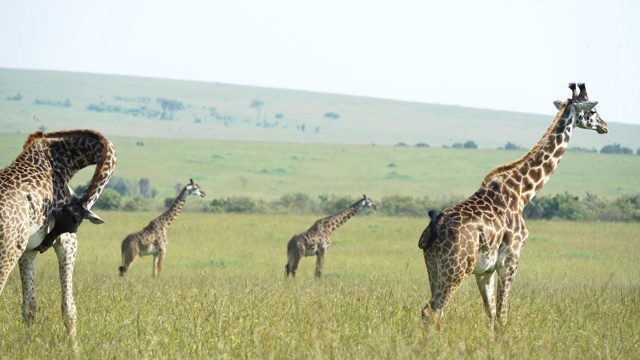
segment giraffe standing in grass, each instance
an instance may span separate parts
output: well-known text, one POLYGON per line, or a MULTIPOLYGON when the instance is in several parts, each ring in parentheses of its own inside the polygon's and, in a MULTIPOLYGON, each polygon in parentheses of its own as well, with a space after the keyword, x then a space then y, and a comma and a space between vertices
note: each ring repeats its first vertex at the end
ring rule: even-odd
POLYGON ((65 326, 70 337, 75 343, 76 331, 76 310, 72 288, 72 278, 77 248, 76 232, 82 220, 87 219, 96 224, 104 222, 90 210, 109 180, 116 166, 116 155, 112 143, 98 132, 89 130, 46 132, 39 131, 29 136, 20 155, 10 164, 0 170, 0 294, 12 270, 18 263, 20 270, 23 297, 22 315, 27 328, 34 322, 38 307, 34 290, 34 271, 36 255, 53 246, 58 259, 62 294, 62 312, 65 326), (81 197, 76 197, 68 185, 71 178, 80 170, 91 165, 96 165, 89 187, 81 197), (55 221, 55 226, 49 231, 55 221))
POLYGON ((548 181, 562 157, 575 127, 594 130, 601 134, 608 133, 608 127, 595 110, 597 102, 588 100, 585 84, 577 85, 573 83, 569 85, 573 95, 570 100, 554 102, 559 111, 547 131, 534 147, 520 160, 496 168, 485 177, 479 189, 465 201, 439 212, 433 210, 429 212, 431 221, 420 237, 419 246, 423 251, 430 284, 431 298, 422 311, 423 318, 432 315, 439 326, 444 309, 456 290, 469 275, 474 274, 483 300, 485 310, 492 328, 496 314, 496 300, 494 296, 494 273, 497 273, 497 318, 501 325, 506 325, 509 293, 518 267, 520 252, 529 234, 522 215, 524 207, 548 181))
POLYGON ((169 208, 158 217, 151 221, 146 227, 139 231, 128 235, 122 242, 121 246, 122 260, 122 266, 119 266, 120 276, 124 276, 137 256, 150 255, 154 255, 153 266, 153 276, 158 276, 162 270, 164 259, 167 249, 167 230, 180 213, 184 206, 188 195, 197 195, 201 197, 205 197, 205 192, 191 179, 189 184, 185 186, 169 208))
POLYGON ((315 275, 318 278, 322 276, 323 270, 324 258, 331 243, 329 235, 364 207, 372 208, 376 211, 377 205, 363 194, 363 198, 359 200, 343 211, 325 218, 316 221, 313 226, 303 233, 294 235, 288 243, 287 249, 288 257, 288 262, 285 266, 286 277, 290 274, 295 277, 300 262, 303 257, 317 255, 315 275))

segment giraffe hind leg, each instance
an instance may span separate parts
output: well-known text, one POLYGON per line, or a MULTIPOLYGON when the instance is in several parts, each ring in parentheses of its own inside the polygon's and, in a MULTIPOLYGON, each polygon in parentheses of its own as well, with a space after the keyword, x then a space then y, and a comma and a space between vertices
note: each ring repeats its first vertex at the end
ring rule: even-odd
POLYGON ((286 272, 286 276, 292 275, 290 276, 295 277, 297 272, 298 267, 302 257, 300 254, 296 253, 290 253, 289 256, 289 260, 287 264, 285 266, 286 272))
POLYGON ((124 276, 139 253, 139 248, 131 242, 126 239, 124 240, 122 246, 122 264, 119 269, 120 276, 124 276))
POLYGON ((292 275, 292 277, 295 277, 300 262, 303 256, 305 251, 304 246, 295 235, 288 243, 287 248, 288 261, 285 267, 285 272, 286 276, 292 275))
POLYGON ((28 329, 33 324, 38 310, 38 304, 35 296, 34 279, 34 271, 37 252, 38 251, 32 250, 30 251, 26 251, 20 258, 18 262, 19 264, 22 287, 23 298, 22 307, 22 313, 23 319, 28 329))

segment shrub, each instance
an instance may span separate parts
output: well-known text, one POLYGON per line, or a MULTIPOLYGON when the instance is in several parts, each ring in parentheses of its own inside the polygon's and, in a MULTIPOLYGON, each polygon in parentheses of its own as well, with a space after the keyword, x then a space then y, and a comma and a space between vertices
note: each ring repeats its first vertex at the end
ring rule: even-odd
POLYGON ((294 194, 286 194, 272 204, 271 208, 276 210, 276 212, 290 213, 301 214, 310 214, 317 213, 318 209, 317 205, 308 195, 300 193, 294 194))
POLYGON ((211 212, 243 213, 266 213, 267 207, 265 202, 260 200, 256 201, 248 197, 240 196, 235 197, 223 198, 213 200, 207 210, 211 212))
POLYGON ((93 207, 98 209, 109 210, 120 210, 122 207, 123 198, 119 193, 112 189, 107 188, 104 189, 99 198, 96 202, 93 207))
POLYGON ((605 154, 633 154, 633 150, 632 149, 627 147, 622 147, 620 144, 616 143, 612 144, 614 145, 607 145, 602 148, 600 152, 600 153, 605 154))

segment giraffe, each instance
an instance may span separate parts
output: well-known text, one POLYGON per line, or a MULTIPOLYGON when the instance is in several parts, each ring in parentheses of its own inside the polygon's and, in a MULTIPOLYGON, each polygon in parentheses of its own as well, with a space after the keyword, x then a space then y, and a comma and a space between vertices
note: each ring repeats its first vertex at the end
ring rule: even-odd
POLYGON ((186 201, 187 195, 197 195, 201 197, 205 197, 205 192, 196 184, 190 178, 190 183, 185 186, 169 208, 159 216, 151 221, 146 227, 139 231, 130 234, 123 240, 121 244, 122 264, 119 268, 120 276, 124 276, 137 256, 153 254, 154 258, 153 263, 153 277, 158 276, 162 270, 164 259, 167 249, 167 230, 180 213, 186 201))
POLYGON ((89 219, 92 223, 99 224, 104 222, 90 210, 108 182, 116 166, 116 154, 112 143, 99 132, 91 130, 71 130, 52 132, 38 131, 30 135, 24 145, 23 150, 13 162, 0 170, 0 295, 15 264, 19 265, 22 284, 22 316, 28 330, 34 321, 38 308, 34 288, 34 267, 37 253, 52 245, 58 258, 62 297, 62 310, 63 320, 69 337, 75 342, 76 334, 76 306, 73 298, 72 279, 77 249, 77 239, 76 232, 83 219, 89 219), (96 165, 89 187, 80 198, 75 195, 67 183, 80 170, 91 165, 96 165), (46 234, 54 221, 54 230, 46 234), (41 247, 46 238, 49 246, 41 247))
POLYGON ((444 309, 456 290, 470 274, 474 275, 483 300, 484 308, 492 330, 496 316, 496 298, 497 302, 497 318, 500 325, 506 325, 509 293, 518 267, 520 252, 529 234, 523 218, 523 209, 549 179, 560 161, 575 127, 594 130, 601 134, 608 133, 608 128, 595 109, 596 101, 589 101, 585 85, 581 82, 576 89, 576 83, 571 83, 572 97, 563 102, 559 101, 553 102, 559 111, 545 134, 529 152, 517 161, 497 167, 485 177, 479 189, 465 201, 439 212, 434 210, 429 212, 430 222, 420 237, 418 246, 422 249, 430 283, 431 298, 422 311, 423 320, 431 316, 439 329, 444 309), (494 273, 497 273, 497 293, 494 299, 494 273))
POLYGON ((295 235, 290 239, 287 246, 288 262, 285 266, 285 273, 288 277, 290 273, 294 278, 300 262, 303 257, 317 255, 315 276, 319 278, 322 277, 324 261, 325 256, 331 243, 329 235, 353 216, 363 207, 371 208, 377 210, 378 206, 369 198, 363 194, 363 198, 358 201, 339 213, 320 219, 315 222, 312 227, 303 233, 295 235))

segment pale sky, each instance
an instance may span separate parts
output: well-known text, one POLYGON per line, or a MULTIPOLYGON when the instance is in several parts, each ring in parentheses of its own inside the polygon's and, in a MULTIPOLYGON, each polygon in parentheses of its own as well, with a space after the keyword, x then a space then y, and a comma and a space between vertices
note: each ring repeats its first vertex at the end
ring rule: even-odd
POLYGON ((640 124, 640 118, 632 110, 640 95, 640 1, 610 0, 606 1, 530 0, 501 1, 305 0, 144 1, 0 0, 0 67, 9 68, 57 70, 205 81, 311 91, 555 115, 553 100, 569 98, 568 82, 586 82, 591 100, 599 101, 598 111, 606 121, 640 124))

